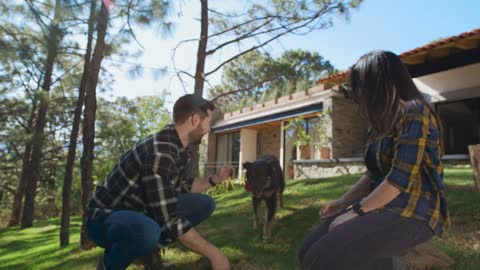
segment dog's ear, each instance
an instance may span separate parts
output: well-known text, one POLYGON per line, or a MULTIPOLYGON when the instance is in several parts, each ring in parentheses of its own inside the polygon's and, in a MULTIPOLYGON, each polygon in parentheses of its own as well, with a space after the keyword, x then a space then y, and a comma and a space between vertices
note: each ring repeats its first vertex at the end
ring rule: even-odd
POLYGON ((276 167, 274 162, 271 162, 269 165, 271 172, 272 179, 274 176, 275 178, 277 174, 276 170, 276 167))
POLYGON ((244 162, 243 164, 243 168, 247 169, 247 170, 251 167, 252 163, 253 162, 244 162))
POLYGON ((273 160, 269 160, 271 161, 268 161, 268 167, 270 171, 270 173, 272 176, 276 176, 278 172, 277 171, 277 161, 273 160))

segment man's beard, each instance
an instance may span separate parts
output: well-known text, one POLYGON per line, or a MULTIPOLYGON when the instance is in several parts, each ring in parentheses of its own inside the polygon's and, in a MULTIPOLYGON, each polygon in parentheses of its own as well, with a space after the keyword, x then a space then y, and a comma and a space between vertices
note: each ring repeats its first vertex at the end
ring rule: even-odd
POLYGON ((202 138, 204 134, 200 128, 198 128, 190 132, 189 137, 190 146, 191 145, 199 145, 201 142, 202 138))

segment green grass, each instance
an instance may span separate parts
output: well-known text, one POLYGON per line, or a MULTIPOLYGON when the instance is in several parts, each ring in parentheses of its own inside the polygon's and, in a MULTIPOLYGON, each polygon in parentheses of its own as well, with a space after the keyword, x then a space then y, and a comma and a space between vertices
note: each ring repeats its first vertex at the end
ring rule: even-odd
MULTIPOLYGON (((231 191, 221 194, 215 195, 217 206, 214 216, 198 228, 202 235, 224 251, 230 259, 234 269, 247 270, 252 269, 275 270, 298 269, 296 261, 296 251, 303 238, 319 223, 318 210, 327 202, 338 197, 358 179, 358 175, 331 178, 289 181, 284 196, 284 208, 278 212, 273 232, 273 240, 266 242, 262 241, 260 229, 256 230, 252 228, 253 221, 250 195, 241 190, 231 191)), ((36 222, 34 227, 29 229, 9 228, 0 230, 0 269, 95 269, 96 261, 102 250, 97 248, 91 251, 82 251, 79 247, 80 218, 74 217, 72 221, 72 244, 65 248, 58 248, 59 219, 53 219, 36 222)), ((454 269, 471 270, 480 268, 480 194, 473 191, 472 169, 458 168, 446 169, 447 196, 451 211, 453 223, 450 233, 443 240, 435 239, 434 244, 456 261, 454 269)), ((173 245, 167 249, 164 258, 176 264, 175 270, 195 269, 196 270, 209 269, 208 261, 190 252, 179 245, 173 245)), ((128 269, 141 269, 133 266, 128 269)))

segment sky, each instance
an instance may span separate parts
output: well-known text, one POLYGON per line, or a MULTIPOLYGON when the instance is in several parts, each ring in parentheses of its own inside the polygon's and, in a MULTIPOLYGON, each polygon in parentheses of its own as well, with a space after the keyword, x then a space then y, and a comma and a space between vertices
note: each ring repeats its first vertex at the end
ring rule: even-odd
MULTIPOLYGON (((316 31, 303 36, 288 36, 271 45, 268 50, 274 56, 280 56, 285 50, 299 49, 317 52, 332 63, 338 70, 343 70, 354 64, 359 57, 373 49, 383 49, 392 51, 398 54, 426 44, 438 39, 460 34, 480 27, 480 1, 474 0, 364 0, 359 9, 352 11, 349 21, 339 18, 334 20, 332 28, 316 31)), ((134 80, 128 77, 125 69, 110 68, 115 80, 112 91, 107 94, 110 98, 120 96, 131 98, 139 96, 160 95, 164 89, 171 93, 167 100, 167 105, 170 112, 174 101, 181 95, 193 92, 193 79, 183 76, 183 85, 175 74, 172 60, 173 50, 181 40, 198 38, 200 29, 200 5, 198 0, 188 0, 174 10, 182 15, 172 18, 175 23, 175 29, 169 38, 162 37, 153 30, 144 30, 136 32, 137 39, 143 45, 143 49, 136 44, 131 44, 129 50, 142 50, 142 56, 130 61, 145 66, 145 72, 141 78, 134 80), (167 73, 159 79, 154 78, 149 71, 167 66, 167 73)), ((191 42, 178 48, 175 55, 175 66, 194 74, 196 62, 197 42, 191 42)), ((209 7, 221 9, 223 5, 236 6, 237 0, 210 0, 209 7)), ((226 58, 227 52, 222 55, 207 60, 207 70, 226 58)), ((220 82, 221 70, 209 77, 210 84, 214 85, 220 82)), ((105 64, 107 68, 109 64, 107 60, 105 64)))

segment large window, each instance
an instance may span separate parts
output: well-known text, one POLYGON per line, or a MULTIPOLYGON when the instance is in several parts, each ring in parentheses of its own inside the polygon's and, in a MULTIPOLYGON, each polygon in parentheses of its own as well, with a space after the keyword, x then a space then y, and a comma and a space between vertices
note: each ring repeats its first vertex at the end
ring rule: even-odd
POLYGON ((317 117, 312 117, 314 118, 309 118, 306 120, 307 132, 310 136, 312 140, 309 147, 309 154, 310 154, 309 158, 312 159, 317 160, 321 158, 320 156, 320 152, 316 150, 315 145, 318 143, 315 138, 318 138, 318 127, 317 127, 320 123, 320 119, 317 117))
POLYGON ((217 162, 225 162, 237 165, 236 164, 239 162, 240 144, 240 132, 233 132, 235 133, 222 134, 217 136, 217 149, 216 158, 217 162))
POLYGON ((468 145, 480 143, 480 98, 437 104, 436 107, 443 124, 444 134, 444 142, 445 154, 468 154, 468 145))
MULTIPOLYGON (((315 151, 315 141, 312 141, 308 147, 302 151, 297 151, 297 147, 295 147, 294 143, 297 139, 297 135, 295 129, 285 129, 284 132, 284 139, 285 161, 285 165, 289 165, 292 160, 303 159, 320 159, 320 155, 318 151, 315 151), (300 154, 302 157, 297 156, 300 154)), ((319 117, 312 117, 305 119, 301 122, 302 127, 311 138, 317 138, 317 126, 319 122, 319 117)), ((285 122, 285 126, 287 126, 289 122, 285 122)))

